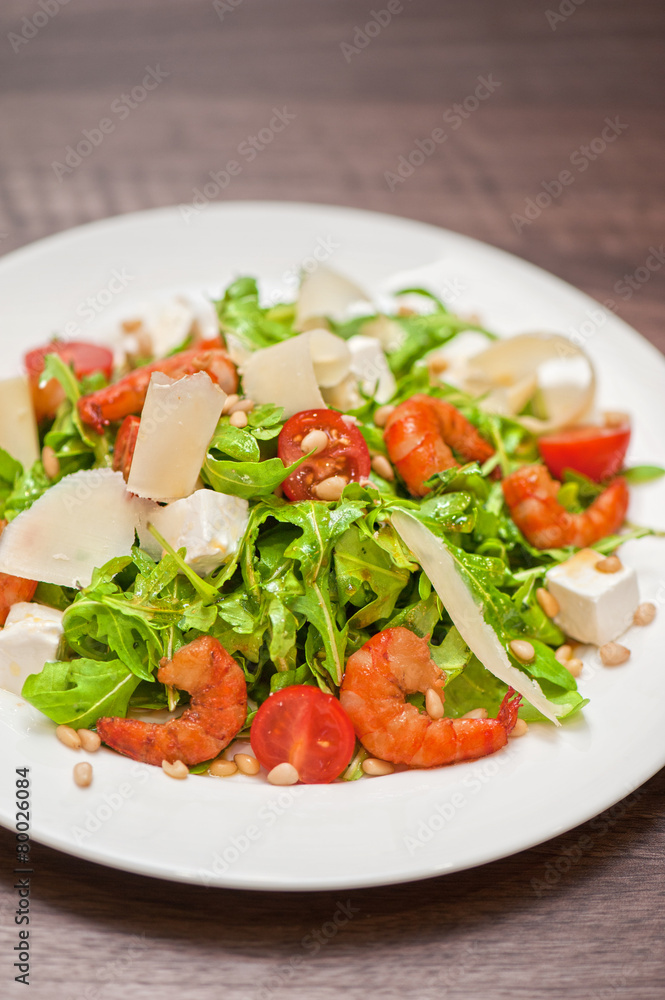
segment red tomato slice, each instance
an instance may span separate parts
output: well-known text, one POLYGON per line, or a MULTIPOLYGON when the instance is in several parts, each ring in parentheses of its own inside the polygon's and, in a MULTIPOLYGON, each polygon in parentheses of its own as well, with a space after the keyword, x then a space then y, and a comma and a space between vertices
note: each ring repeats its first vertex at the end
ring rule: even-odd
POLYGON ((128 480, 140 424, 140 417, 135 415, 128 415, 121 425, 116 438, 113 456, 113 470, 122 472, 126 483, 128 480))
MULTIPOLYGON (((4 625, 10 609, 13 604, 20 602, 30 602, 39 584, 35 581, 0 573, 0 626, 4 625)), ((0 535, 7 524, 6 520, 0 520, 0 535)))
POLYGON ((58 407, 64 398, 64 391, 56 380, 52 379, 43 387, 39 388, 39 380, 44 368, 44 359, 47 354, 56 353, 68 364, 72 366, 77 379, 101 370, 107 379, 111 378, 113 367, 113 356, 111 350, 92 343, 69 341, 54 341, 49 344, 26 353, 24 361, 31 385, 34 406, 38 421, 55 416, 58 407))
POLYGON ((567 467, 585 475, 594 481, 599 482, 613 476, 622 468, 630 439, 631 430, 629 423, 618 426, 589 426, 576 428, 541 437, 537 443, 542 458, 550 472, 559 481, 567 467))
POLYGON ((251 743, 254 754, 267 770, 287 761, 295 767, 303 784, 327 783, 337 778, 349 763, 355 747, 355 735, 352 723, 336 698, 314 687, 303 685, 295 685, 274 693, 260 707, 251 725, 251 743))
POLYGON ((359 481, 368 476, 371 470, 371 461, 368 448, 362 435, 356 426, 344 420, 341 414, 329 409, 315 409, 298 412, 284 424, 278 439, 278 455, 287 467, 303 456, 302 441, 311 431, 324 431, 328 438, 328 445, 321 451, 313 455, 283 482, 284 493, 291 500, 317 499, 313 489, 319 482, 333 476, 343 476, 349 481, 359 481))

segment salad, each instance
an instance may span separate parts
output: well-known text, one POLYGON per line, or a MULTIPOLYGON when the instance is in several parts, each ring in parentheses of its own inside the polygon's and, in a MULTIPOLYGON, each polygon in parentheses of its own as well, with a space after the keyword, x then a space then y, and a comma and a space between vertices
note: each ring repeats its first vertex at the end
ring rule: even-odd
MULTIPOLYGON (((3 382, 0 430, 0 682, 56 722, 62 742, 94 751, 101 744, 177 776, 266 772, 273 784, 318 783, 391 773, 396 767, 435 767, 496 752, 534 720, 561 725, 588 703, 576 682, 584 668, 576 647, 595 643, 603 663, 617 666, 631 654, 618 640, 629 627, 651 622, 656 607, 641 603, 635 574, 615 553, 622 541, 656 533, 626 522, 630 486, 664 474, 657 466, 623 467, 630 438, 630 416, 596 410, 594 368, 582 349, 556 334, 523 334, 500 341, 477 321, 455 315, 428 289, 406 289, 380 308, 349 280, 323 268, 303 280, 297 301, 263 305, 254 278, 237 278, 215 304, 218 328, 208 337, 193 320, 179 343, 159 346, 138 318, 122 324, 133 349, 118 356, 105 346, 56 340, 26 355, 26 376, 3 382), (235 753, 236 742, 250 740, 252 753, 235 753)), ((78 784, 91 782, 90 764, 78 765, 78 784)))

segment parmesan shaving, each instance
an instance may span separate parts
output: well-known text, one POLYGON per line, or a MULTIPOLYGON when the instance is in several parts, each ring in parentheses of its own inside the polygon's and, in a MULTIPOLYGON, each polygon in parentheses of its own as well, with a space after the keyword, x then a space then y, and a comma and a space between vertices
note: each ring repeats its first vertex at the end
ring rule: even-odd
POLYGON ((21 464, 26 471, 38 460, 40 453, 37 427, 28 380, 25 375, 0 381, 0 446, 21 464))
POLYGON ((189 496, 195 489, 208 446, 219 420, 226 395, 204 371, 175 380, 161 373, 153 373, 143 409, 127 487, 137 496, 159 501, 172 501, 189 496))
POLYGON ((129 554, 134 541, 135 531, 146 503, 131 495, 127 490, 121 473, 106 469, 94 469, 77 472, 63 478, 6 526, 0 538, 0 572, 68 587, 84 587, 90 585, 93 571, 112 558, 129 554))
POLYGON ((304 330, 311 319, 321 319, 328 316, 338 319, 344 318, 349 308, 357 303, 368 303, 369 299, 364 291, 344 276, 320 265, 314 272, 305 276, 302 282, 296 306, 295 329, 304 330))
POLYGON ((557 725, 561 709, 547 700, 538 684, 523 672, 511 664, 505 649, 494 631, 485 619, 471 592, 456 567, 454 559, 445 544, 416 519, 402 511, 395 511, 392 515, 392 523, 402 539, 421 566, 437 592, 458 631, 471 650, 489 671, 525 697, 532 706, 557 725))

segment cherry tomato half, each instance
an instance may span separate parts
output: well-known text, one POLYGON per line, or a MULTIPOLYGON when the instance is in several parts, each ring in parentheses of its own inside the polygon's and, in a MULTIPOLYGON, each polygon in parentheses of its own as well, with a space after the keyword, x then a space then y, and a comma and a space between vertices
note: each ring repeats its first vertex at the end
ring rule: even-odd
POLYGON ((619 426, 590 426, 576 428, 541 437, 537 443, 542 458, 552 475, 560 480, 566 467, 572 469, 585 475, 594 481, 599 482, 614 475, 622 468, 630 439, 631 429, 627 422, 619 426))
MULTIPOLYGON (((13 604, 20 602, 30 602, 39 584, 35 581, 0 573, 0 626, 4 625, 10 609, 13 604)), ((0 535, 6 526, 7 522, 0 519, 0 535)))
POLYGON ((53 417, 64 397, 64 391, 55 379, 50 379, 44 387, 39 388, 39 381, 45 365, 45 355, 53 353, 58 354, 65 363, 72 366, 77 379, 101 370, 109 380, 113 369, 113 355, 109 349, 92 343, 69 341, 54 341, 49 344, 26 353, 24 360, 30 383, 35 411, 38 421, 46 417, 53 417))
POLYGON ((333 476, 343 476, 349 481, 358 481, 368 476, 371 470, 371 461, 368 448, 362 435, 355 425, 344 420, 341 414, 329 409, 312 409, 297 413, 284 424, 278 439, 278 455, 287 467, 303 456, 302 441, 311 431, 324 431, 329 443, 320 451, 310 457, 282 483, 285 495, 291 500, 317 499, 313 488, 323 480, 333 476))
POLYGON ((295 685, 274 693, 259 708, 251 727, 251 743, 254 754, 262 765, 269 770, 281 763, 289 762, 297 769, 301 782, 309 784, 327 783, 337 778, 349 763, 355 747, 355 735, 352 723, 336 698, 312 686, 295 685))

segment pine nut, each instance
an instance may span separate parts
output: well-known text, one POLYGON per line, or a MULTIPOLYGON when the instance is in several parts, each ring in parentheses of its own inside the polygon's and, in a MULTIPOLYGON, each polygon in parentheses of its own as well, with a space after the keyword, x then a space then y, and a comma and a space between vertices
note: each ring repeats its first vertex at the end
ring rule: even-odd
POLYGON ((360 421, 356 416, 349 414, 342 414, 342 419, 347 425, 352 426, 359 426, 360 421))
POLYGON ((378 454, 373 457, 371 462, 372 468, 376 474, 388 481, 393 481, 395 477, 393 467, 385 456, 378 454))
POLYGON ((240 398, 238 394, 229 394, 226 399, 223 405, 222 410, 222 415, 228 414, 233 406, 238 402, 240 398))
POLYGON ((259 761, 254 757, 248 754, 240 753, 239 754, 235 754, 233 759, 239 771, 244 774, 249 775, 256 775, 260 769, 259 761))
POLYGON ((212 762, 209 768, 209 774, 214 776, 225 777, 230 776, 238 772, 238 768, 235 762, 223 758, 219 758, 212 762))
POLYGON ((345 477, 338 475, 326 478, 311 488, 318 499, 326 501, 334 501, 339 500, 348 481, 345 477))
POLYGON ((45 445, 42 450, 41 456, 43 468, 46 475, 49 479, 54 479, 60 474, 60 464, 56 453, 52 447, 45 445))
POLYGON ((187 778, 189 775, 189 768, 181 760, 177 760, 172 763, 164 759, 162 762, 162 769, 169 777, 180 780, 187 778))
POLYGON ((234 402, 229 408, 227 412, 231 414, 238 412, 243 412, 247 413, 252 411, 254 409, 255 405, 254 401, 250 398, 241 398, 234 402))
POLYGON ((645 602, 647 603, 640 604, 634 615, 633 623, 638 626, 645 626, 650 624, 654 619, 656 615, 656 606, 650 602, 645 602))
POLYGON ((385 405, 378 408, 377 409, 374 414, 374 422, 377 427, 384 427, 389 417, 396 408, 392 405, 385 405))
POLYGON ((315 455, 324 450, 329 444, 329 438, 325 431, 318 429, 314 429, 304 436, 301 442, 301 449, 303 453, 307 454, 313 451, 315 455))
POLYGON ((619 558, 615 555, 611 555, 596 562, 594 568, 601 573, 612 574, 620 571, 623 567, 619 558))
POLYGON ((284 762, 271 769, 267 776, 268 782, 274 785, 283 786, 294 785, 300 780, 298 772, 294 766, 288 762, 284 762))
POLYGON ((573 677, 578 677, 581 673, 584 665, 582 659, 571 657, 563 664, 573 677))
POLYGON ((510 649, 516 658, 523 662, 528 662, 534 659, 535 654, 535 650, 532 644, 525 640, 514 640, 510 642, 510 649))
POLYGON ((555 659, 561 664, 565 665, 572 655, 572 647, 568 644, 562 644, 555 652, 555 659))
POLYGON ((461 716, 462 719, 478 719, 483 720, 488 718, 488 710, 482 707, 479 707, 468 712, 461 716))
POLYGON ((439 693, 433 688, 428 688, 425 695, 425 705, 427 713, 431 719, 436 720, 443 718, 444 714, 444 706, 439 693))
POLYGON ((121 325, 123 332, 127 334, 134 333, 142 327, 143 323, 142 319, 136 318, 123 321, 121 325))
POLYGON ((73 775, 75 784, 80 787, 87 787, 91 784, 93 775, 92 765, 88 762, 80 762, 73 767, 73 775))
POLYGON ((56 737, 66 746, 73 749, 80 749, 81 745, 81 740, 77 733, 72 727, 65 725, 58 725, 55 731, 56 737))
POLYGON ((81 729, 77 731, 81 746, 86 752, 95 752, 101 747, 101 739, 99 734, 88 729, 81 729))
POLYGON ((603 415, 605 427, 619 427, 624 426, 630 422, 630 418, 627 413, 619 411, 606 411, 603 415))
POLYGON ((626 647, 615 642, 609 642, 600 647, 599 653, 602 663, 606 666, 614 666, 622 664, 627 661, 630 656, 630 650, 626 647))
POLYGON ((560 609, 559 601, 547 590, 543 587, 536 589, 536 598, 543 612, 550 618, 552 618, 559 613, 560 609))
POLYGON ((247 426, 248 420, 246 413, 243 411, 235 411, 230 416, 230 424, 235 427, 241 429, 247 426))
POLYGON ((394 765, 390 762, 375 758, 367 758, 362 764, 362 771, 369 776, 382 776, 390 774, 394 772, 394 765))
POLYGON ((523 736, 527 733, 528 729, 528 724, 522 719, 517 719, 515 725, 510 733, 508 734, 509 738, 518 738, 523 736))
POLYGON ((428 359, 427 363, 430 373, 437 375, 443 373, 449 366, 449 362, 444 356, 438 355, 440 356, 434 356, 428 359))

